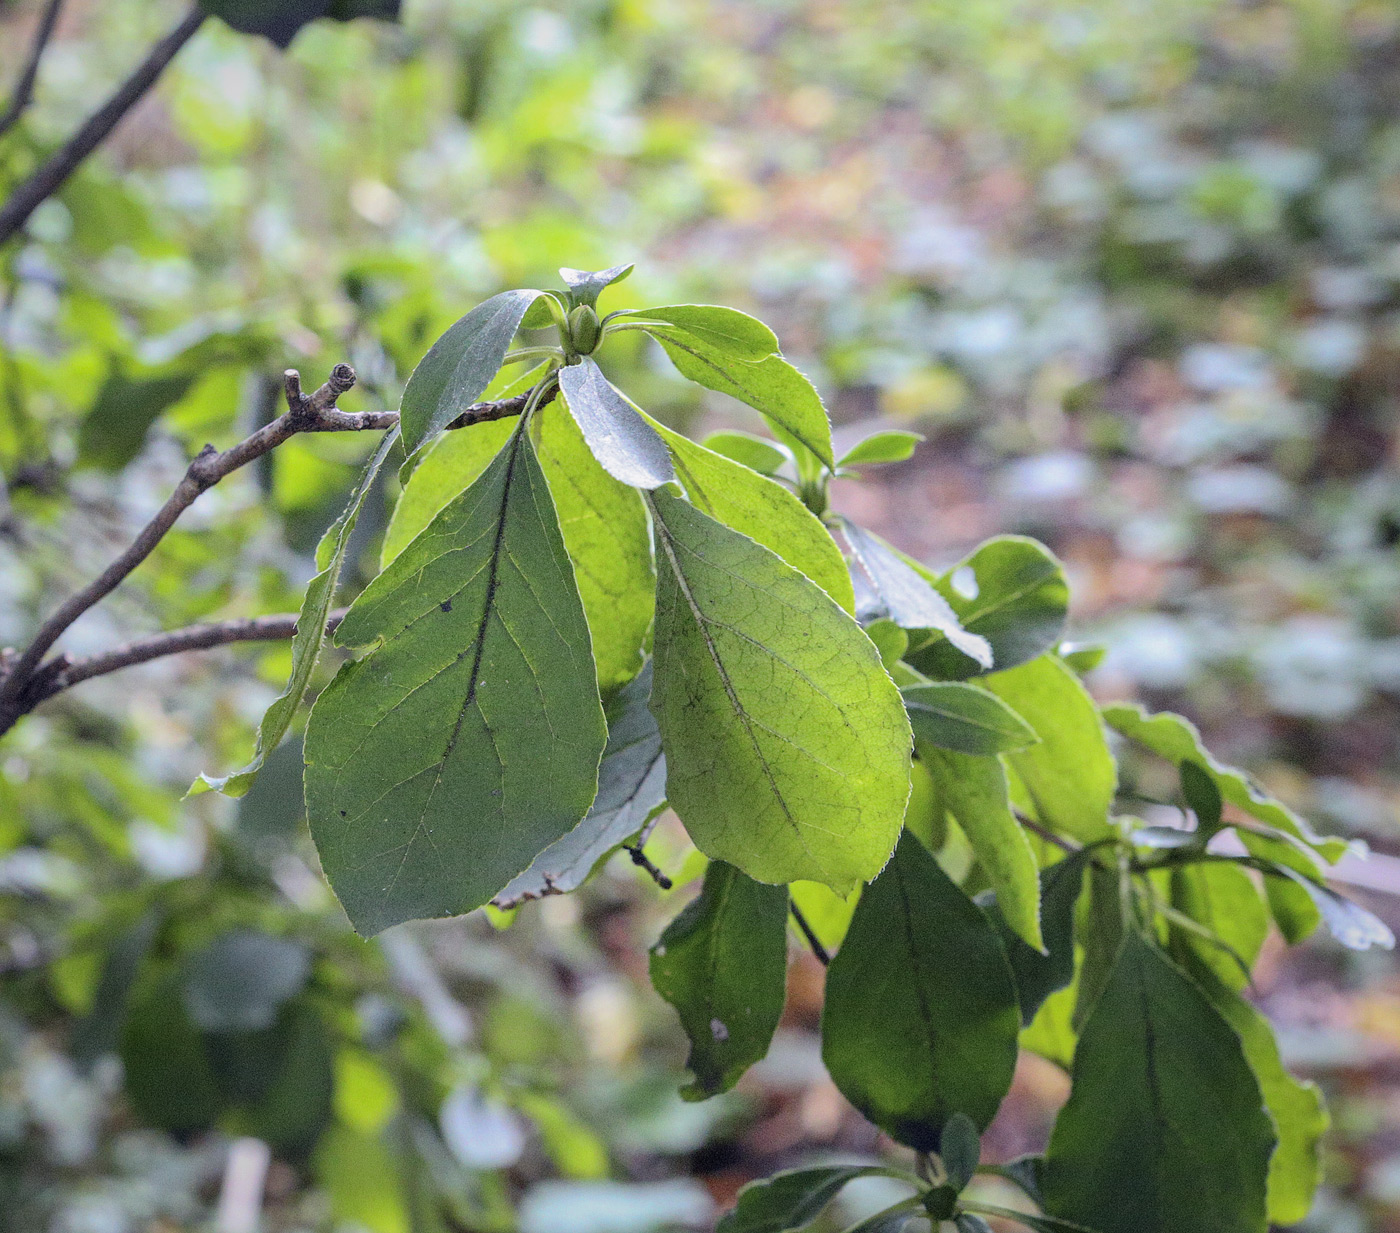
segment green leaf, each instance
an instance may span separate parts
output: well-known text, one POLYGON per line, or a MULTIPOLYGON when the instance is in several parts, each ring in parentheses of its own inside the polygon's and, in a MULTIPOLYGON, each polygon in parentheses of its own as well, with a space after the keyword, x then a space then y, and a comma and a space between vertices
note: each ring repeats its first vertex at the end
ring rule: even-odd
POLYGON ((629 263, 594 272, 582 271, 567 267, 559 269, 560 276, 568 289, 568 305, 571 309, 582 305, 596 309, 597 298, 605 288, 628 278, 635 268, 635 263, 629 263))
POLYGON ((789 453, 781 446, 765 438, 739 431, 719 431, 706 436, 703 445, 708 449, 741 464, 763 475, 771 477, 790 461, 789 453))
POLYGON ((909 792, 909 730, 901 699, 864 632, 819 587, 757 543, 721 525, 664 489, 652 495, 658 571, 653 701, 668 763, 668 797, 699 849, 763 881, 819 880, 843 894, 879 871, 898 837, 909 792))
POLYGON ((740 1190, 735 1208, 721 1218, 715 1233, 788 1233, 813 1222, 846 1184, 858 1178, 871 1176, 894 1177, 916 1181, 912 1176, 901 1171, 881 1166, 831 1166, 790 1170, 747 1184, 740 1190))
POLYGON ((677 326, 650 330, 682 375, 702 386, 733 397, 757 409, 772 425, 786 432, 826 466, 834 466, 829 419, 816 389, 804 375, 779 354, 755 361, 737 358, 731 353, 677 326))
POLYGON ((879 537, 842 518, 842 531, 853 552, 855 563, 873 592, 874 602, 870 615, 885 615, 904 629, 937 631, 984 669, 993 665, 993 650, 985 639, 964 629, 950 605, 914 567, 907 559, 879 537))
POLYGON ((561 392, 592 453, 604 470, 620 482, 637 488, 654 489, 675 479, 671 459, 664 442, 630 403, 609 383, 596 363, 585 355, 579 362, 562 368, 558 375, 561 392))
POLYGON ((415 368, 406 385, 400 405, 400 421, 406 454, 413 455, 423 444, 443 430, 457 415, 481 396, 496 375, 528 309, 542 293, 534 290, 513 290, 496 295, 476 306, 443 334, 415 368))
POLYGON ((537 856, 528 869, 495 896, 493 903, 504 911, 545 894, 568 893, 583 884, 602 860, 641 829, 664 804, 666 771, 659 730, 649 708, 653 666, 648 662, 640 675, 623 687, 605 708, 609 735, 600 767, 598 794, 587 816, 576 827, 537 856))
POLYGON ((1278 874, 1296 883, 1310 897, 1334 938, 1347 948, 1360 951, 1376 947, 1389 950, 1394 948, 1395 938, 1389 927, 1372 913, 1317 882, 1305 874, 1285 865, 1278 865, 1278 874))
POLYGON ((1197 832, 1204 837, 1208 837, 1220 829, 1222 823, 1223 805, 1221 794, 1213 776, 1197 762, 1184 759, 1179 766, 1179 775, 1183 795, 1197 822, 1197 832))
POLYGON ((1060 657, 1073 671, 1082 676, 1094 669, 1104 660, 1108 648, 1103 644, 1064 642, 1059 645, 1056 652, 1060 657))
POLYGON ((1090 1229, 1083 1225, 1049 1216, 1026 1213, 980 1202, 966 1204, 968 1208, 1004 1221, 1012 1221, 1030 1229, 1035 1233, 1100 1233, 1095 1229, 1090 1229))
POLYGON ((916 1196, 889 1207, 870 1216, 847 1228, 843 1233, 902 1233, 911 1220, 919 1220, 922 1225, 924 1221, 923 1213, 918 1210, 921 1206, 921 1199, 916 1196))
MULTIPOLYGON (((1042 545, 1024 537, 1007 536, 989 540, 958 565, 933 581, 938 592, 947 600, 964 631, 984 638, 991 645, 992 671, 1007 670, 1034 659, 1055 646, 1061 638, 1068 608, 1068 585, 1060 562, 1042 545), (970 595, 960 585, 968 576, 976 582, 970 595)), ((909 662, 934 679, 962 679, 978 674, 986 665, 946 638, 937 638, 917 648, 909 662)))
POLYGON ((1048 1212, 1106 1233, 1177 1233, 1192 1228, 1216 1233, 1262 1233, 1266 1226, 1266 1179, 1276 1138, 1238 1036, 1197 986, 1141 935, 1129 932, 1094 1013, 1086 1025, 1075 1056, 1071 1094, 1056 1123, 1048 1152, 1045 1187, 1048 1212))
POLYGON ((171 972, 135 995, 120 1039, 125 1091, 138 1116, 147 1123, 179 1135, 209 1127, 227 1104, 204 1048, 202 1038, 185 1013, 178 974, 171 972))
POLYGON ((1043 1155, 1027 1154, 1000 1165, 980 1165, 980 1172, 1002 1178, 1016 1186, 1029 1198, 1039 1206, 1043 1205, 1042 1186, 1045 1162, 1043 1155))
POLYGON ((114 370, 104 382, 80 426, 78 441, 78 462, 114 472, 121 470, 140 454, 150 428, 163 413, 183 398, 194 383, 195 373, 179 372, 147 377, 132 377, 114 370))
POLYGON ((267 709, 259 725, 253 757, 243 768, 216 778, 202 773, 190 790, 191 797, 212 789, 231 797, 245 796, 266 760, 282 741, 302 700, 319 659, 350 541, 365 501, 397 437, 396 430, 386 433, 363 471, 345 509, 323 537, 317 551, 318 573, 308 582, 291 647, 291 671, 286 687, 267 709))
POLYGON ((1243 772, 1219 762, 1207 751, 1195 726, 1182 716, 1167 712, 1150 714, 1133 704, 1116 704, 1103 708, 1103 717, 1107 723, 1128 738, 1177 765, 1187 761, 1195 763, 1213 779, 1222 800, 1269 827, 1302 840, 1331 862, 1339 860, 1349 846, 1341 839, 1319 837, 1303 819, 1252 783, 1243 772))
POLYGON ((1043 947, 1040 913, 1040 886, 1037 862, 1029 840, 1011 811, 1006 773, 995 756, 978 756, 931 748, 919 742, 919 759, 933 774, 937 796, 962 828, 995 893, 1003 916, 1015 934, 1038 953, 1043 947))
POLYGON ((893 672, 908 647, 908 634, 891 620, 879 619, 863 627, 867 635, 875 645, 880 654, 881 660, 887 670, 893 672))
POLYGON ((960 1192, 969 1184, 980 1162, 981 1146, 977 1129, 963 1113, 955 1113, 945 1125, 940 1147, 940 1155, 950 1183, 960 1192))
POLYGON ((694 339, 721 354, 745 361, 761 361, 779 351, 779 341, 771 329, 756 318, 730 307, 709 305, 676 305, 634 310, 617 315, 623 320, 654 321, 678 327, 694 339))
MULTIPOLYGON (((610 477, 595 461, 572 417, 560 407, 546 407, 535 415, 538 459, 546 476, 589 625, 600 689, 608 692, 634 677, 641 666, 643 646, 653 620, 655 582, 650 531, 641 495, 610 477)), ((447 504, 477 478, 515 430, 510 421, 496 421, 445 434, 427 452, 398 501, 385 538, 381 567, 385 567, 447 504)))
POLYGON ((877 433, 861 441, 838 461, 838 468, 844 468, 862 465, 902 462, 911 457, 917 445, 926 439, 922 434, 901 430, 890 430, 877 433))
POLYGON ((266 1043, 276 1068, 265 1095, 241 1110, 240 1128, 270 1144, 280 1154, 298 1153, 311 1148, 332 1117, 335 1082, 333 1049, 330 1035, 320 1015, 307 1004, 291 1006, 279 1024, 274 1039, 266 1043))
POLYGON ((999 699, 983 690, 963 683, 949 682, 904 687, 902 693, 915 737, 933 746, 966 754, 991 755, 1023 749, 1039 742, 1040 738, 1018 714, 999 699))
POLYGON ((1300 1082, 1285 1071, 1272 1028, 1262 1014, 1238 995, 1237 986, 1221 979, 1221 970, 1205 951, 1193 943, 1186 951, 1185 969, 1240 1038, 1246 1058, 1258 1082, 1278 1137, 1278 1145, 1271 1159, 1267 1183, 1267 1205, 1269 1224, 1291 1225, 1304 1219, 1310 1211, 1319 1177, 1321 1140, 1331 1122, 1316 1084, 1300 1082))
POLYGON ((839 550, 822 523, 786 488, 652 421, 670 448, 679 479, 692 503, 711 517, 769 549, 815 583, 848 612, 855 610, 850 578, 839 550))
POLYGON ((988 1125, 1010 1085, 1016 1062, 1019 1021, 1013 977, 999 938, 990 921, 949 878, 918 840, 906 833, 888 865, 863 893, 845 940, 829 968, 822 1025, 824 1059, 832 1079, 849 1101, 893 1138, 918 1150, 938 1150, 945 1125, 954 1113, 965 1113, 980 1130, 988 1125))
POLYGON ((368 935, 406 919, 462 913, 484 904, 587 813, 596 792, 597 770, 606 735, 585 618, 544 478, 523 423, 494 462, 468 490, 452 501, 358 598, 336 633, 340 645, 372 647, 361 659, 347 663, 313 708, 305 743, 308 816, 324 870, 357 930, 368 935))
POLYGON ((1117 790, 1117 771, 1097 708, 1078 678, 1057 657, 1045 656, 1008 671, 997 671, 986 678, 984 685, 1014 709, 1041 738, 1040 743, 1005 756, 1029 796, 1039 822, 1089 844, 1113 835, 1108 816, 1117 790))
POLYGON ((992 1233, 991 1226, 978 1215, 967 1212, 962 1212, 955 1218, 954 1223, 956 1233, 992 1233))
POLYGON ((1212 944, 1208 939, 1190 936, 1184 931, 1173 931, 1172 954, 1191 972, 1199 965, 1209 969, 1227 987, 1238 992, 1248 981, 1235 955, 1251 968, 1260 951, 1269 929, 1269 913, 1248 871, 1237 865, 1220 862, 1187 865, 1171 871, 1171 896, 1173 906, 1215 934, 1229 950, 1212 944))
POLYGON ((250 930, 237 930, 225 934, 194 955, 186 965, 182 990, 184 1006, 192 1022, 201 1030, 215 1032, 253 1032, 273 1027, 283 1004, 303 990, 310 973, 310 954, 302 943, 250 930))
POLYGON ((1093 853, 1087 849, 1080 849, 1040 872, 1040 920, 1043 951, 1030 946, 1007 922, 1000 903, 1000 893, 984 904, 980 895, 977 900, 1000 927, 1016 983, 1023 1024, 1028 1027, 1050 995, 1070 985, 1075 972, 1075 914, 1083 883, 1083 875, 1093 853))
POLYGON ((1079 1033, 1092 1014, 1113 972, 1123 944, 1122 882, 1120 872, 1091 862, 1088 867, 1086 908, 1079 922, 1079 940, 1083 954, 1074 983, 1075 1001, 1069 1026, 1079 1033))
POLYGON ((312 21, 324 17, 345 21, 364 16, 397 22, 402 0, 200 0, 200 5, 205 11, 222 19, 231 27, 240 32, 262 35, 281 48, 286 48, 302 27, 312 21))
POLYGON ((158 932, 161 916, 151 909, 114 939, 104 961, 90 1010, 73 1025, 71 1054, 85 1072, 100 1058, 116 1051, 119 1045, 133 989, 158 932))
POLYGON ((749 1066, 765 1057, 784 1007, 786 981, 788 888, 761 884, 721 861, 710 862, 700 894, 669 925, 651 951, 650 972, 654 987, 677 1011, 691 1044, 688 1065, 695 1078, 681 1093, 686 1099, 699 1100, 730 1090, 749 1066))

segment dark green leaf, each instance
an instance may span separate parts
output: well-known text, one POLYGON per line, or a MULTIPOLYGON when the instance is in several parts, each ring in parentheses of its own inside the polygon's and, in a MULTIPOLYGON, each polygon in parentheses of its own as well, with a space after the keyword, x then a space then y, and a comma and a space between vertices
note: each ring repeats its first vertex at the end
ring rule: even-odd
POLYGON ((616 266, 600 271, 589 272, 566 267, 558 271, 568 290, 569 307, 587 306, 595 309, 598 298, 602 291, 611 285, 625 280, 635 270, 635 262, 616 266))
POLYGON ((871 586, 878 608, 862 617, 885 615, 905 629, 936 629, 954 645, 985 668, 992 667, 992 650, 985 639, 964 629, 947 601, 902 556, 880 538, 847 520, 842 520, 842 530, 853 552, 855 565, 871 586))
POLYGON ((331 1119, 335 1080, 333 1042, 319 1014, 308 1005, 292 1006, 280 1025, 276 1044, 277 1068, 265 1093, 242 1113, 246 1131, 269 1143, 279 1153, 299 1153, 310 1149, 331 1119))
POLYGON ((80 427, 78 443, 78 463, 91 465, 110 471, 119 471, 139 455, 144 445, 149 428, 170 407, 182 399, 194 383, 194 374, 188 372, 141 378, 114 372, 106 379, 80 427))
POLYGON ((774 354, 758 361, 744 360, 676 326, 650 330, 683 376, 705 387, 729 395, 755 408, 774 426, 786 432, 826 466, 834 466, 829 421, 821 399, 812 383, 783 357, 774 354))
POLYGON ((875 1213, 846 1229, 844 1233, 901 1233, 911 1220, 917 1219, 924 1223, 924 1213, 918 1209, 921 1201, 916 1197, 902 1202, 875 1213))
POLYGON ((837 465, 842 468, 871 464, 884 464, 904 461, 911 457, 916 446, 925 439, 922 434, 901 430, 891 430, 877 433, 863 440, 841 458, 837 465))
POLYGON ((721 431, 709 434, 704 441, 704 447, 766 476, 772 476, 791 460, 784 448, 762 437, 739 431, 721 431))
POLYGON ((649 708, 653 668, 649 661, 639 676, 627 684, 607 706, 608 739, 600 768, 598 794, 587 816, 574 829, 546 849, 492 901, 505 910, 545 894, 570 892, 584 883, 598 863, 622 843, 636 834, 664 803, 666 775, 659 730, 649 708))
POLYGON ((888 865, 863 893, 843 945, 829 967, 822 1025, 824 1059, 835 1085, 867 1117, 897 1140, 920 1150, 938 1150, 945 1125, 954 1113, 965 1113, 980 1130, 988 1125, 1009 1087, 1015 1067, 1019 1021, 1013 977, 996 929, 952 881, 917 839, 905 833, 888 865))
POLYGON ((966 1115, 959 1112, 950 1117, 944 1128, 939 1154, 951 1184, 960 1192, 967 1186, 975 1173, 980 1162, 981 1146, 977 1129, 966 1115))
POLYGON ((210 1126, 227 1104, 203 1045, 202 1038, 185 1013, 179 975, 172 972, 134 996, 121 1036, 121 1054, 126 1093, 140 1119, 173 1133, 187 1133, 210 1126))
POLYGON ((91 1010, 73 1026, 72 1057, 84 1068, 91 1067, 99 1058, 118 1049, 132 990, 154 940, 160 921, 156 911, 148 911, 132 926, 117 936, 105 958, 91 1010))
POLYGON ((305 694, 320 654, 348 549, 362 507, 398 435, 393 430, 386 435, 364 469, 345 509, 321 540, 317 554, 318 573, 308 582, 291 647, 292 665, 288 684, 265 712, 258 729, 254 754, 250 762, 238 771, 214 778, 202 774, 189 791, 192 796, 211 789, 236 798, 247 793, 268 756, 282 741, 305 694))
POLYGON ((189 959, 185 972, 182 992, 186 1011, 196 1027, 209 1032, 252 1032, 272 1027, 283 1004, 302 991, 310 973, 310 956, 305 946, 298 942, 253 931, 236 931, 225 934, 189 959))
POLYGON ((1084 871, 1091 858, 1091 852, 1081 849, 1040 872, 1040 920, 1045 954, 1027 944, 1006 922, 997 897, 983 905, 1002 930, 1002 938, 1015 977, 1023 1024, 1028 1025, 1049 996, 1072 983, 1075 966, 1075 910, 1082 888, 1084 871))
MULTIPOLYGON (((988 541, 958 565, 933 581, 937 590, 946 599, 964 630, 985 639, 990 644, 992 670, 1000 672, 1034 659, 1056 646, 1062 634, 1068 608, 1068 586, 1061 564, 1044 546, 1028 538, 1005 536, 988 541)), ((986 665, 944 636, 922 645, 910 658, 914 666, 934 679, 964 679, 986 669, 986 665)))
POLYGON ((651 951, 650 970, 653 986, 677 1011, 691 1044, 688 1065, 696 1078, 681 1092, 687 1099, 698 1100, 730 1090, 749 1066, 765 1057, 785 1005, 788 895, 786 887, 760 884, 721 860, 709 864, 700 895, 669 925, 651 951))
POLYGON ((670 447, 679 479, 692 503, 711 517, 764 546, 814 582, 849 613, 855 608, 850 579, 840 551, 822 523, 787 488, 660 425, 654 425, 670 447))
POLYGON ((373 648, 343 668, 312 709, 305 742, 308 815, 325 873, 358 930, 368 935, 406 919, 463 913, 486 902, 588 813, 606 733, 583 610, 543 474, 523 422, 496 460, 468 490, 452 501, 359 597, 336 632, 339 644, 373 648))
POLYGON ((1025 792, 1028 805, 1041 823, 1090 844, 1113 834, 1108 817, 1117 790, 1117 770, 1097 708, 1077 677, 1057 657, 1045 656, 1008 671, 997 671, 985 679, 985 686, 1013 708, 1041 738, 1040 743, 1005 756, 1025 792))
POLYGON ((636 410, 607 380, 598 365, 585 355, 578 363, 566 366, 558 374, 561 392, 592 453, 604 470, 620 482, 637 488, 654 489, 675 479, 671 459, 665 443, 636 410))
POLYGON ((678 327, 692 338, 719 353, 739 360, 761 361, 779 351, 779 341, 770 328, 752 316, 728 307, 708 305, 678 305, 648 308, 620 314, 621 318, 642 321, 655 321, 678 327))
POLYGON ((1334 838, 1319 838, 1303 819, 1253 784, 1242 772, 1216 761, 1204 747, 1199 732, 1188 719, 1168 712, 1149 714, 1134 704, 1116 704, 1103 708, 1103 720, 1125 736, 1178 766, 1184 762, 1193 762, 1213 779, 1222 800, 1269 827, 1302 840, 1315 849, 1328 861, 1335 861, 1348 850, 1345 841, 1334 838))
POLYGON ((906 632, 893 622, 882 618, 864 626, 866 634, 875 645, 887 670, 893 671, 908 647, 908 637, 906 632))
POLYGON ((868 638, 820 588, 754 541, 724 527, 663 488, 652 496, 658 567, 653 710, 659 722, 668 765, 668 798, 700 849, 762 881, 814 880, 844 894, 881 869, 898 836, 909 792, 909 730, 902 703, 868 638))
POLYGON ((370 17, 397 22, 402 0, 199 0, 205 11, 221 18, 236 31, 264 36, 284 49, 304 25, 319 18, 326 17, 345 22, 360 17, 370 17))
MULTIPOLYGON (((1322 923, 1321 914, 1311 894, 1291 878, 1279 876, 1263 879, 1266 901, 1282 935, 1289 944, 1296 945, 1311 936, 1322 923)), ((1298 849, 1281 836, 1261 835, 1246 830, 1237 832, 1247 852, 1256 859, 1266 861, 1269 865, 1291 868, 1312 880, 1319 880, 1322 876, 1320 861, 1309 853, 1298 849)))
POLYGON ((1268 1217, 1271 1224, 1292 1225, 1304 1219, 1310 1211, 1319 1177, 1321 1140, 1331 1122, 1316 1084, 1299 1082, 1284 1069, 1272 1028, 1260 1012, 1237 995, 1236 986, 1221 980, 1219 967, 1206 961, 1209 957, 1202 948, 1186 951, 1186 970, 1200 985, 1204 992, 1241 1040, 1246 1057, 1258 1081, 1280 1142, 1270 1161, 1267 1188, 1268 1217))
POLYGON ((790 1170, 748 1184, 740 1190, 735 1208, 721 1218, 715 1233, 782 1233, 801 1228, 815 1220, 828 1204, 847 1183, 860 1177, 881 1176, 915 1179, 900 1171, 878 1166, 833 1166, 790 1170))
POLYGON ((1186 1229, 1226 1233, 1262 1233, 1266 1225, 1266 1178, 1276 1138, 1238 1036, 1196 985, 1145 938, 1130 932, 1076 1050, 1070 1099, 1057 1119, 1047 1159, 1045 1189, 1048 1212, 1106 1233, 1179 1233, 1186 1229))
POLYGON ((1223 804, 1221 794, 1214 777, 1198 762, 1188 759, 1179 764, 1179 774, 1183 796, 1197 821, 1197 829, 1200 834, 1207 837, 1215 833, 1222 824, 1223 804))
POLYGON ((1038 865, 1028 837, 1011 811, 1006 773, 1000 761, 994 756, 977 756, 936 749, 918 743, 919 760, 933 775, 936 798, 961 826, 998 899, 1004 920, 1026 945, 1038 952, 1043 944, 1040 919, 1038 865))
POLYGON ((1079 942, 1084 952, 1075 983, 1076 998, 1071 1021, 1072 1030, 1079 1033, 1092 1014, 1112 973, 1122 947, 1123 931, 1123 910, 1121 894, 1121 878, 1119 872, 1091 862, 1088 866, 1087 909, 1079 922, 1079 942))
POLYGON ((1041 740, 1022 718, 1001 700, 981 689, 960 682, 949 682, 905 687, 902 692, 915 738, 939 748, 974 755, 991 755, 1023 749, 1041 740))
POLYGON ((413 371, 404 390, 400 410, 404 449, 410 456, 482 395, 500 368, 525 314, 541 293, 534 290, 515 290, 501 293, 476 306, 439 338, 413 371))

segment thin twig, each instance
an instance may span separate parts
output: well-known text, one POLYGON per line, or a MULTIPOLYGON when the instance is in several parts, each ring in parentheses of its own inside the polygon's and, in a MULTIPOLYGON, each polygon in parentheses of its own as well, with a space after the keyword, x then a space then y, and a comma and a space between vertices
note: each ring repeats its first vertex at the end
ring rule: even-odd
MULTIPOLYGON (((336 407, 337 399, 355 385, 354 369, 336 364, 327 382, 309 396, 302 391, 299 374, 290 369, 284 376, 288 411, 225 452, 207 445, 193 461, 169 499, 129 545, 97 579, 62 603, 44 623, 22 655, 8 655, 0 665, 0 735, 42 700, 86 678, 176 651, 247 639, 232 637, 154 652, 141 658, 116 661, 136 647, 160 646, 160 638, 195 635, 185 630, 75 663, 62 656, 45 662, 43 658, 74 621, 113 591, 154 549, 183 513, 202 493, 234 471, 263 456, 298 433, 311 432, 392 430, 399 422, 398 412, 343 412, 336 407), (112 658, 112 666, 95 671, 83 668, 83 664, 102 663, 112 658)), ((534 391, 511 398, 472 404, 448 424, 451 430, 522 414, 534 391)), ((541 407, 556 395, 552 388, 536 400, 541 407)), ((220 629, 221 625, 194 627, 198 631, 220 629)), ((267 637, 290 637, 289 631, 267 637)))
POLYGON ((18 81, 6 111, 0 118, 0 137, 8 132, 20 119, 32 101, 40 64, 55 28, 63 0, 49 0, 36 32, 30 55, 18 81))
POLYGON ((1079 849, 1073 844, 1052 832, 1030 818, 1019 810, 1013 810, 1014 816, 1020 824, 1043 840, 1057 847, 1066 852, 1074 852, 1079 849))
POLYGON ((0 245, 22 228, 37 207, 56 192, 73 172, 111 133, 125 116, 148 91, 174 57, 199 29, 208 15, 196 4, 179 24, 152 48, 146 59, 99 110, 92 114, 77 132, 21 185, 0 208, 0 245))
POLYGON ((823 945, 800 909, 796 903, 789 901, 789 909, 794 921, 804 936, 814 955, 823 966, 828 966, 831 961, 831 956, 827 948, 823 945))
POLYGON ((623 848, 630 856, 634 864, 645 871, 662 890, 671 890, 674 884, 666 874, 646 856, 640 845, 631 845, 623 844, 623 848))

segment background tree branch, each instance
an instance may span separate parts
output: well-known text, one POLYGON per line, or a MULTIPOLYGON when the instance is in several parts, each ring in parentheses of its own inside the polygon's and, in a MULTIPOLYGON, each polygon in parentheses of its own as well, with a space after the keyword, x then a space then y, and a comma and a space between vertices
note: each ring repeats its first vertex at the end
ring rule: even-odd
POLYGON ((0 245, 22 228, 37 207, 56 192, 79 165, 106 139, 125 116, 146 93, 177 54, 201 26, 207 15, 197 4, 170 33, 153 47, 146 59, 99 110, 24 183, 15 190, 0 208, 0 245))
POLYGON ((0 136, 5 135, 20 119, 32 101, 41 61, 54 31, 64 0, 49 0, 36 31, 30 55, 17 82, 9 104, 0 119, 0 136))

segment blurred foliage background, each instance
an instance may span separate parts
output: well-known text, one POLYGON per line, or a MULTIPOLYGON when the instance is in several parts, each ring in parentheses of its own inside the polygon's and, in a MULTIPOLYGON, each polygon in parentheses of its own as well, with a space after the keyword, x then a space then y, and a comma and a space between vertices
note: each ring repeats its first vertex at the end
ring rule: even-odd
MULTIPOLYGON (((54 601, 97 572, 163 499, 205 440, 225 446, 277 413, 283 367, 318 381, 341 359, 362 375, 346 409, 393 407, 411 366, 450 321, 498 289, 553 285, 555 267, 640 262, 608 306, 709 299, 757 312, 823 389, 842 438, 897 424, 928 435, 912 461, 839 489, 838 505, 927 562, 945 564, 992 532, 1031 532, 1060 552, 1075 582, 1076 635, 1110 645, 1092 687, 1192 714, 1218 749, 1324 825, 1400 854, 1400 7, 1368 0, 557 0, 408 0, 402 26, 313 24, 286 53, 209 21, 135 113, 0 257, 0 645, 20 642, 54 601)), ((285 746, 245 802, 180 798, 197 772, 242 764, 259 714, 286 678, 286 647, 175 658, 83 685, 19 724, 0 753, 0 1225, 74 1233, 212 1228, 231 1135, 254 1134, 275 1145, 264 1228, 621 1233, 705 1226, 749 1176, 807 1160, 885 1150, 824 1077, 815 1032, 821 969, 795 958, 786 1021, 772 1055, 731 1097, 691 1106, 678 1099, 684 1043, 646 979, 645 956, 695 867, 677 827, 652 845, 682 889, 664 896, 623 858, 581 895, 528 905, 515 918, 400 927, 371 945, 351 935, 302 834, 297 749, 285 746), (265 1004, 189 1003, 204 969, 267 974, 265 1004), (202 1061, 172 1086, 168 1067, 191 1042, 202 1061)), ((66 639, 75 654, 206 617, 295 610, 314 550, 372 442, 323 434, 298 438, 204 497, 140 572, 66 639)), ((1325 1193, 1309 1230, 1400 1230, 1400 978, 1391 959, 1315 944, 1264 964, 1257 994, 1281 1028, 1287 1062, 1325 1084, 1336 1118, 1325 1193)), ((25 120, 0 143, 0 197, 40 161, 181 15, 165 0, 70 0, 25 120)), ((686 428, 756 427, 734 403, 700 402, 639 342, 624 375, 652 412, 686 428)), ((1039 1147, 1067 1082, 1051 1064, 1028 1062, 988 1141, 1003 1158, 1039 1147)), ((0 69, 14 81, 42 4, 0 2, 0 69)), ((356 554, 367 577, 396 491, 391 479, 360 521, 356 554)), ((1400 925, 1399 884, 1383 859, 1368 867, 1369 905, 1400 925)))

